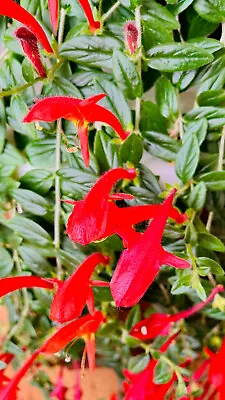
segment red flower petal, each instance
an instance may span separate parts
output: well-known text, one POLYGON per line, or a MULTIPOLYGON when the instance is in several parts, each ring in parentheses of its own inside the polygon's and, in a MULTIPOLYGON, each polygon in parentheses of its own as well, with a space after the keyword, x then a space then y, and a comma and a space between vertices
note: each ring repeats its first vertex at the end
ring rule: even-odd
POLYGON ((49 289, 53 289, 55 280, 47 279, 35 276, 15 276, 17 277, 12 277, 0 279, 0 297, 4 296, 16 290, 18 290, 24 288, 30 288, 37 287, 49 289))
POLYGON ((30 60, 39 74, 43 79, 47 76, 43 65, 41 59, 38 47, 37 40, 36 36, 28 29, 25 27, 20 27, 15 31, 15 35, 20 41, 24 52, 30 60))
MULTIPOLYGON (((108 219, 108 214, 112 203, 107 200, 114 184, 121 179, 133 179, 137 175, 134 169, 127 170, 120 168, 116 168, 105 173, 96 183, 83 200, 75 203, 73 211, 68 220, 67 228, 66 232, 72 240, 83 245, 85 245, 100 238, 105 237, 105 235, 108 219)), ((111 215, 112 219, 113 215, 111 215)))
POLYGON ((89 167, 90 159, 89 147, 88 138, 88 123, 84 121, 79 121, 79 122, 77 125, 77 131, 80 142, 81 148, 81 152, 83 157, 84 163, 87 169, 89 167))
POLYGON ((158 273, 162 264, 169 261, 169 265, 175 266, 179 268, 187 268, 191 265, 186 261, 175 256, 169 254, 162 249, 161 242, 164 229, 172 207, 172 202, 176 192, 174 189, 172 192, 164 202, 161 209, 161 213, 155 217, 143 235, 138 235, 137 240, 126 250, 124 250, 118 262, 117 266, 110 284, 112 294, 117 306, 131 307, 137 303, 143 295, 158 273))
POLYGON ((56 400, 66 400, 66 399, 65 395, 68 389, 63 385, 63 366, 61 366, 60 369, 57 381, 55 386, 53 390, 50 394, 50 397, 54 397, 58 399, 56 400))
POLYGON ((213 290, 206 300, 195 305, 189 309, 177 313, 173 315, 157 313, 152 314, 147 318, 135 324, 130 333, 130 335, 135 337, 141 340, 153 339, 159 335, 167 335, 169 332, 172 325, 179 320, 187 318, 199 311, 209 303, 214 297, 218 292, 224 291, 223 285, 219 285, 213 289, 213 290))
POLYGON ((92 10, 91 8, 88 0, 78 0, 78 1, 82 8, 84 12, 89 23, 90 31, 92 33, 93 33, 98 29, 99 29, 101 25, 99 21, 95 21, 93 15, 92 10))
POLYGON ((1 1, 0 6, 0 15, 6 16, 10 18, 12 18, 20 22, 30 29, 48 53, 53 53, 53 51, 50 45, 46 35, 44 31, 40 25, 32 15, 22 7, 14 1, 12 0, 9 0, 5 1, 1 1))
POLYGON ((48 0, 48 4, 50 15, 51 22, 53 29, 54 34, 55 36, 57 35, 58 23, 59 5, 59 0, 48 0))
POLYGON ((72 340, 76 337, 82 338, 84 336, 89 335, 96 332, 101 324, 105 321, 105 317, 100 311, 96 311, 94 315, 87 315, 76 320, 72 322, 70 322, 66 325, 58 329, 44 344, 40 350, 44 353, 48 353, 52 354, 56 353, 62 349, 72 340))
POLYGON ((105 265, 109 262, 108 258, 99 253, 94 253, 84 260, 84 261, 72 275, 64 282, 59 286, 52 303, 50 313, 50 317, 53 321, 57 321, 61 323, 67 322, 72 320, 78 317, 81 313, 84 307, 88 297, 90 289, 90 279, 93 272, 97 264, 101 263, 105 265))

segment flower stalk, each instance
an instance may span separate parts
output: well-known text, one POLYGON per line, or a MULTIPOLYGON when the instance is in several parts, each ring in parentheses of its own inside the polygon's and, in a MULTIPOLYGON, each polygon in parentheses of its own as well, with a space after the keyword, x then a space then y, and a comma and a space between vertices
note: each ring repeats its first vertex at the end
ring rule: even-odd
MULTIPOLYGON (((140 13, 141 6, 137 6, 135 10, 135 19, 137 31, 138 31, 137 44, 138 51, 137 52, 137 71, 141 78, 142 64, 142 44, 141 25, 141 11, 140 13)), ((140 132, 139 125, 140 125, 141 111, 141 98, 137 96, 135 103, 135 132, 138 133, 140 132)))

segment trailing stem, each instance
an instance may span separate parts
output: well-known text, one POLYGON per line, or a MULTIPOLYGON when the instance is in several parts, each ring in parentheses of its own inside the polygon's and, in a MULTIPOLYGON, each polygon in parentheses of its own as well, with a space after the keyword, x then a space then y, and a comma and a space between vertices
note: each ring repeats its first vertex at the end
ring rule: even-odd
POLYGON ((101 17, 102 22, 106 21, 112 14, 120 5, 121 4, 120 1, 117 1, 104 15, 103 13, 102 19, 101 17))
MULTIPOLYGON (((60 118, 57 122, 56 141, 56 150, 55 173, 55 202, 54 225, 54 245, 56 252, 57 279, 62 279, 63 275, 62 263, 57 253, 60 248, 60 225, 61 207, 60 200, 61 196, 60 189, 60 179, 56 172, 60 169, 61 159, 61 141, 62 121, 60 118)), ((66 13, 63 7, 61 10, 60 19, 58 38, 58 43, 60 47, 63 40, 64 29, 66 13)))
MULTIPOLYGON (((141 6, 137 6, 135 10, 135 19, 136 27, 138 31, 137 48, 138 46, 137 63, 137 71, 141 78, 142 64, 142 50, 141 21, 141 14, 140 10, 141 6)), ((139 133, 139 129, 141 114, 141 98, 137 97, 136 99, 135 106, 135 132, 139 133)))

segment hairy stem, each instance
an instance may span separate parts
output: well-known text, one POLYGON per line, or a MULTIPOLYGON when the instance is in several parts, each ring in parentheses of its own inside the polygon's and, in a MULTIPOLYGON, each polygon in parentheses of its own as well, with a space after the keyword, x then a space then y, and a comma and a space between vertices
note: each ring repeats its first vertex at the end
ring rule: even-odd
MULTIPOLYGON (((56 252, 57 278, 62 280, 63 274, 62 264, 60 258, 57 253, 60 248, 60 224, 61 208, 60 199, 61 195, 60 188, 60 179, 56 172, 60 169, 61 159, 61 141, 62 121, 60 118, 57 122, 56 141, 56 150, 55 173, 55 202, 54 225, 54 245, 56 252)), ((66 14, 64 8, 61 9, 60 20, 58 37, 58 41, 59 47, 63 40, 64 29, 65 21, 66 14)))
MULTIPOLYGON (((141 15, 140 10, 141 6, 137 6, 135 10, 135 19, 136 27, 138 31, 137 48, 138 46, 137 65, 137 71, 141 78, 142 66, 142 47, 141 28, 141 15)), ((139 127, 140 123, 141 113, 141 98, 137 96, 135 104, 135 132, 139 133, 140 131, 139 127)))
POLYGON ((112 14, 120 5, 121 4, 120 1, 118 1, 104 14, 103 15, 101 19, 102 19, 102 23, 103 22, 109 18, 112 14))
POLYGON ((31 86, 32 86, 36 83, 42 81, 42 79, 41 77, 37 77, 33 82, 30 82, 21 86, 17 87, 14 88, 9 90, 0 92, 0 98, 10 96, 14 94, 20 93, 21 92, 25 90, 31 86))

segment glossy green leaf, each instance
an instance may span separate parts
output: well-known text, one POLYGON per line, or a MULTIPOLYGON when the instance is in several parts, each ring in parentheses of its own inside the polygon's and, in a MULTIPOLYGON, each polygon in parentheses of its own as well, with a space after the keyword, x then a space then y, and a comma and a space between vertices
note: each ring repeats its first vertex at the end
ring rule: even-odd
POLYGON ((133 133, 134 134, 129 135, 125 141, 122 144, 120 148, 120 159, 122 163, 127 163, 125 162, 129 161, 134 164, 136 164, 141 160, 143 152, 143 146, 141 138, 137 134, 133 133))
POLYGON ((137 97, 141 97, 143 91, 142 84, 140 76, 137 71, 135 64, 125 55, 116 48, 113 53, 113 59, 112 57, 113 65, 113 72, 117 85, 128 99, 134 99, 137 97))
POLYGON ((121 42, 114 38, 106 35, 102 36, 89 36, 81 35, 83 36, 74 37, 69 40, 64 42, 60 49, 60 55, 64 58, 82 65, 100 68, 112 68, 112 56, 114 48, 121 48, 121 42))
POLYGON ((192 135, 188 138, 187 139, 183 144, 177 155, 175 165, 177 176, 185 183, 189 181, 193 176, 196 170, 198 164, 199 158, 199 146, 198 141, 196 137, 192 135))
POLYGON ((199 180, 200 179, 203 183, 204 182, 208 189, 212 191, 216 191, 225 190, 225 172, 223 171, 213 171, 200 176, 199 180))
POLYGON ((202 66, 211 62, 213 59, 212 55, 207 51, 203 49, 196 47, 186 43, 178 43, 174 44, 154 47, 147 54, 149 58, 148 65, 152 68, 161 71, 173 72, 178 71, 185 71, 201 67, 202 66))
POLYGON ((41 195, 45 195, 50 189, 52 187, 54 178, 51 172, 48 171, 43 169, 34 169, 24 174, 20 180, 21 183, 23 188, 33 190, 37 193, 41 195))
POLYGON ((52 208, 53 210, 53 208, 45 198, 34 192, 30 190, 22 189, 16 189, 11 192, 12 197, 27 211, 35 215, 39 215, 42 216, 46 215, 48 211, 52 208))
POLYGON ((161 359, 162 360, 159 360, 154 370, 154 383, 160 385, 164 384, 168 382, 172 379, 173 374, 173 370, 171 368, 165 360, 161 359))
POLYGON ((173 38, 171 33, 168 30, 160 21, 155 18, 151 16, 147 18, 149 19, 143 20, 143 34, 142 38, 143 44, 145 51, 147 51, 153 47, 158 46, 156 45, 167 44, 173 42, 173 38))
POLYGON ((28 241, 37 245, 44 246, 46 246, 52 243, 52 240, 48 232, 35 222, 30 219, 17 215, 12 219, 7 222, 7 226, 13 230, 19 235, 21 236, 28 241))
POLYGON ((162 115, 166 118, 171 119, 169 120, 175 121, 178 116, 179 111, 177 94, 175 89, 174 87, 168 79, 164 77, 162 77, 157 81, 156 86, 156 100, 162 115))
POLYGON ((189 138, 194 135, 197 139, 199 144, 199 147, 203 142, 205 139, 207 132, 208 125, 207 120, 207 119, 203 117, 197 120, 191 121, 191 120, 184 124, 184 131, 183 142, 184 142, 189 138))
POLYGON ((197 13, 204 19, 208 21, 218 23, 216 22, 221 22, 225 20, 225 5, 224 0, 196 0, 194 4, 194 7, 197 13))
POLYGON ((142 3, 142 8, 141 10, 146 18, 149 16, 150 17, 155 19, 161 23, 161 25, 165 27, 166 29, 171 30, 178 29, 179 27, 179 23, 173 15, 168 11, 166 7, 165 7, 153 0, 143 0, 142 3))
POLYGON ((12 258, 8 251, 5 248, 1 247, 0 248, 0 278, 8 276, 12 270, 14 265, 13 259, 12 258))
POLYGON ((206 199, 206 186, 204 182, 199 182, 194 188, 191 192, 189 197, 188 200, 188 206, 196 211, 200 211, 204 206, 206 199))
POLYGON ((209 233, 200 232, 198 235, 198 242, 199 246, 204 248, 207 249, 219 252, 223 252, 225 251, 225 247, 221 240, 215 236, 209 233))
POLYGON ((106 171, 111 168, 115 168, 119 166, 119 150, 117 145, 112 143, 112 138, 103 131, 98 131, 95 136, 94 147, 94 154, 97 160, 99 165, 102 172, 106 171))
POLYGON ((201 267, 207 267, 209 268, 211 273, 215 275, 224 275, 224 271, 223 269, 216 261, 206 257, 198 257, 197 260, 198 265, 201 267))

